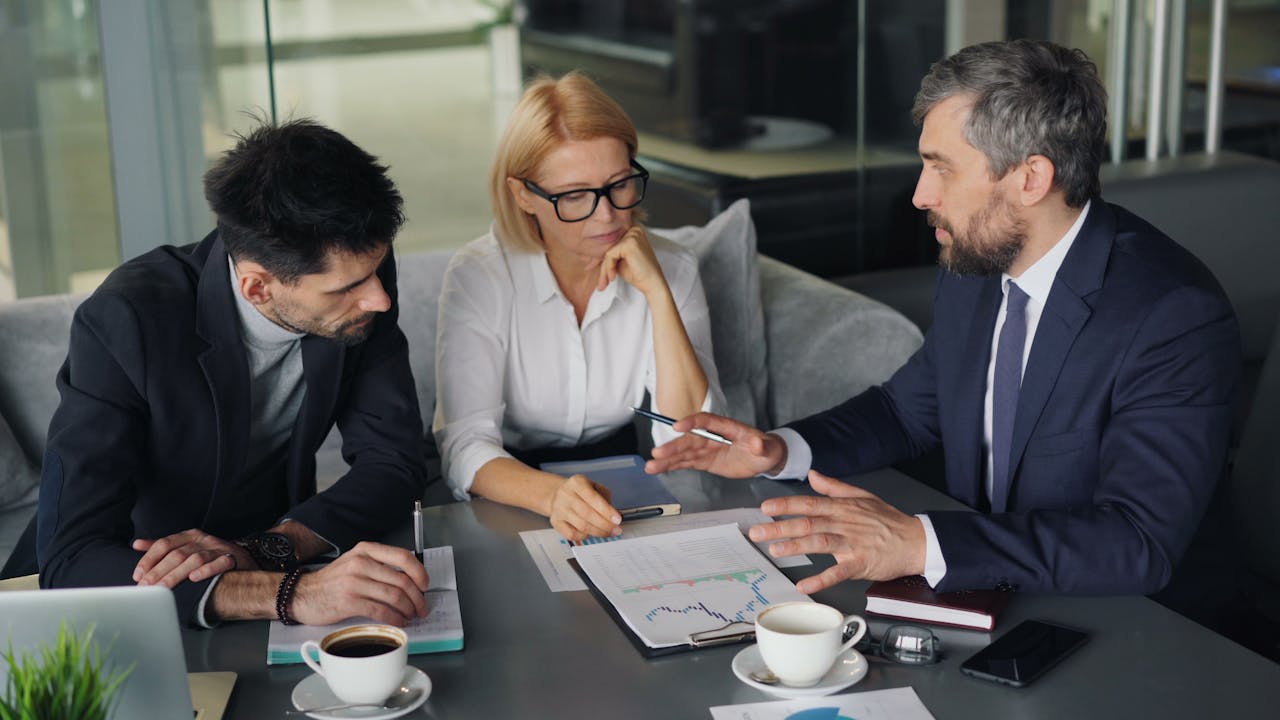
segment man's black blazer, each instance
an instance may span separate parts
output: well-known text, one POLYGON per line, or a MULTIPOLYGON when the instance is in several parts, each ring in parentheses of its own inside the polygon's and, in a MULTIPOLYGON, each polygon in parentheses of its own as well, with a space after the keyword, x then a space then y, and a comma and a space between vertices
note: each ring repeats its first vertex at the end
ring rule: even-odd
MULTIPOLYGON (((229 540, 271 527, 284 517, 297 521, 344 550, 363 539, 375 538, 410 515, 413 500, 422 496, 425 479, 422 424, 404 336, 399 328, 394 255, 389 254, 377 273, 392 301, 392 309, 377 316, 369 339, 354 347, 310 335, 301 339, 305 396, 277 478, 256 488, 243 477, 248 449, 251 411, 248 368, 224 245, 215 231, 195 246, 158 248, 119 266, 74 314, 68 357, 56 377, 61 399, 51 423, 42 470, 37 538, 41 585, 47 587, 130 584, 132 571, 142 554, 129 548, 133 538, 158 538, 193 527, 229 540), (350 471, 327 490, 317 495, 315 453, 336 422, 350 471)), ((191 622, 207 582, 183 582, 174 590, 181 616, 191 622)))
MULTIPOLYGON (((948 569, 939 590, 1013 586, 1025 591, 1086 594, 1149 594, 1164 586, 1190 541, 1224 469, 1241 360, 1239 330, 1232 307, 1216 280, 1200 261, 1140 218, 1095 198, 1080 231, 1056 275, 1033 340, 1020 391, 1012 441, 1011 484, 1005 513, 929 512, 948 569)), ((942 271, 935 296, 935 320, 921 349, 886 383, 825 412, 793 424, 813 450, 815 470, 842 476, 881 467, 942 444, 948 493, 974 508, 985 499, 983 406, 994 325, 1002 300, 1000 277, 962 277, 942 271)))

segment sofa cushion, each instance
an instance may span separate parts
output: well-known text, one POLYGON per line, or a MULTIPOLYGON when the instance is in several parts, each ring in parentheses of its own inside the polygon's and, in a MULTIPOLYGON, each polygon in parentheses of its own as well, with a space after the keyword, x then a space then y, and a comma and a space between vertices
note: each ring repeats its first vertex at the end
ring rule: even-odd
POLYGON ((742 199, 734 203, 704 226, 688 226, 672 229, 651 228, 651 232, 674 241, 692 250, 698 258, 700 274, 707 298, 712 328, 713 347, 720 383, 727 399, 729 416, 758 426, 768 424, 766 403, 768 376, 765 335, 757 257, 757 240, 748 200, 742 199))
POLYGON ((398 257, 398 285, 400 312, 399 324, 408 341, 411 366, 415 380, 420 408, 425 428, 429 430, 433 416, 435 397, 435 353, 439 298, 444 276, 452 251, 434 251, 419 253, 409 253, 398 257))
POLYGON ((760 257, 760 271, 763 281, 769 347, 786 351, 773 353, 769 365, 769 398, 770 428, 825 410, 888 379, 922 345, 923 335, 909 319, 886 305, 772 259, 760 257))
POLYGON ((39 475, 37 467, 27 458, 14 437, 9 425, 4 419, 0 417, 0 513, 25 505, 33 504, 37 498, 39 475))
POLYGON ((21 349, 17 352, 0 353, 0 510, 30 504, 35 501, 39 477, 38 461, 42 457, 49 421, 59 401, 54 378, 67 353, 71 320, 75 309, 87 295, 79 294, 30 298, 0 305, 0 347, 21 349))

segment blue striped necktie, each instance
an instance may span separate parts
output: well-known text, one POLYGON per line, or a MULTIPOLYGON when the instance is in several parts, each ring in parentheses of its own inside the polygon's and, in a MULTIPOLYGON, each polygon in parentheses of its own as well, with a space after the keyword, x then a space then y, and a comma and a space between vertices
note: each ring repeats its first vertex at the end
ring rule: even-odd
POLYGON ((992 424, 992 477, 991 508, 994 513, 1005 512, 1010 489, 1010 450, 1022 376, 1022 363, 1026 337, 1026 303, 1030 297, 1010 280, 1007 286, 1007 303, 1005 320, 1000 332, 996 355, 993 383, 992 424))

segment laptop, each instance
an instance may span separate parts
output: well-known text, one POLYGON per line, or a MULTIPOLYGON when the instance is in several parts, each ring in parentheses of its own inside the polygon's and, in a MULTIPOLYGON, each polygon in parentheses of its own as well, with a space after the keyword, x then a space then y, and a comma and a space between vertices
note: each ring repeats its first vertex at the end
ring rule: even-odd
MULTIPOLYGON (((222 716, 221 706, 213 714, 193 705, 177 611, 171 592, 162 586, 116 587, 0 592, 0 648, 12 647, 17 654, 53 644, 63 621, 73 624, 78 632, 94 626, 94 642, 104 655, 106 670, 135 666, 119 690, 113 718, 155 718, 159 720, 187 720, 222 716)), ((203 673, 199 676, 221 676, 228 697, 235 673, 203 673)), ((7 684, 8 665, 0 661, 0 693, 7 684)))

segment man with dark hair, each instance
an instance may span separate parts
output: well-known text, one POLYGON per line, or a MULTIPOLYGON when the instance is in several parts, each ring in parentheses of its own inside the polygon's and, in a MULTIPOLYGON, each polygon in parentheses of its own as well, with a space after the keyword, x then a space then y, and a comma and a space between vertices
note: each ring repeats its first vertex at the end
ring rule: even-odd
POLYGON ((889 381, 835 407, 768 434, 717 416, 694 415, 675 425, 680 432, 701 426, 734 440, 732 448, 689 435, 654 450, 650 472, 693 466, 727 476, 807 477, 821 497, 789 497, 764 502, 766 514, 799 516, 752 528, 753 540, 786 539, 772 546, 774 554, 833 553, 836 565, 798 585, 811 593, 848 578, 885 579, 920 573, 937 589, 1014 588, 1032 592, 1091 594, 1152 593, 1164 586, 1187 547, 1224 469, 1240 362, 1239 330, 1231 306, 1215 279, 1197 259, 1143 220, 1101 200, 1098 176, 1104 145, 1106 97, 1093 65, 1083 53, 1044 42, 1014 41, 974 45, 934 65, 917 95, 913 115, 922 128, 918 151, 924 163, 912 202, 927 214, 941 248, 934 323, 922 347, 889 381), (863 472, 921 454, 942 444, 948 493, 981 512, 936 512, 910 517, 863 490, 827 477, 863 472))
POLYGON ((119 266, 78 309, 72 325, 69 354, 56 379, 62 399, 51 423, 43 466, 36 534, 41 584, 45 587, 136 584, 171 586, 185 620, 206 626, 222 620, 261 618, 326 625, 357 614, 399 625, 425 613, 426 573, 410 551, 359 540, 377 535, 407 517, 425 482, 423 431, 404 337, 398 327, 392 242, 403 221, 401 196, 378 161, 341 135, 308 120, 262 126, 245 135, 205 175, 206 196, 217 217, 217 230, 195 245, 160 247, 119 266), (316 451, 336 422, 350 471, 326 491, 316 494, 316 451), (300 564, 347 550, 322 570, 302 574, 300 564))

